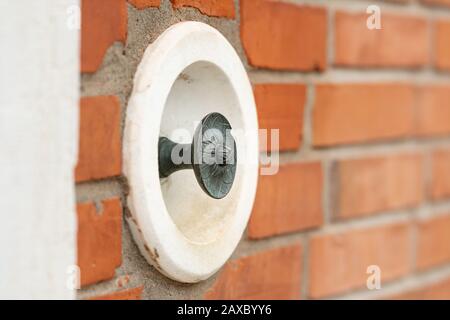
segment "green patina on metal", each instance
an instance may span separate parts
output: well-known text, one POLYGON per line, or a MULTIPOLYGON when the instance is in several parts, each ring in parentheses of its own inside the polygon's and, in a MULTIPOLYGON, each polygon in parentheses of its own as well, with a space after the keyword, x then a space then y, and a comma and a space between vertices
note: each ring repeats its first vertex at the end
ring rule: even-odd
POLYGON ((165 137, 159 137, 159 175, 161 179, 169 176, 174 172, 185 169, 193 169, 194 173, 199 184, 206 194, 216 199, 223 199, 229 192, 233 184, 236 172, 237 158, 236 144, 231 132, 232 127, 229 122, 222 114, 216 112, 206 115, 196 129, 191 144, 178 144, 165 137))

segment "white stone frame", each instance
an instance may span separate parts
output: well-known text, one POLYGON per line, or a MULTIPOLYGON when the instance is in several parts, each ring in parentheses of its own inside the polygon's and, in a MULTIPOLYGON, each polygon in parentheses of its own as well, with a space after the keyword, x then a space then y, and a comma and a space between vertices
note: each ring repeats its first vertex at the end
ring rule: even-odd
POLYGON ((216 29, 200 22, 181 22, 167 29, 146 51, 135 75, 133 92, 128 103, 124 139, 124 171, 129 183, 128 207, 132 213, 126 218, 140 250, 150 264, 167 276, 180 282, 191 283, 206 279, 218 270, 228 259, 239 242, 248 222, 255 196, 258 173, 258 127, 256 110, 251 86, 244 67, 233 47, 216 29), (217 101, 217 108, 228 117, 233 127, 240 126, 246 136, 235 139, 238 146, 238 167, 235 183, 229 195, 223 200, 207 199, 193 178, 193 173, 186 171, 174 173, 170 183, 161 183, 158 172, 158 139, 168 127, 182 125, 185 118, 201 120, 199 116, 207 112, 189 107, 191 101, 199 101, 204 98, 209 112, 218 111, 213 101, 217 101), (183 83, 174 84, 186 69, 200 62, 199 67, 192 71, 194 77, 210 77, 212 81, 200 82, 206 85, 205 90, 194 90, 197 79, 193 79, 193 90, 186 90, 183 83), (173 210, 186 210, 186 226, 175 219, 178 213, 173 210), (168 115, 163 113, 167 107, 178 114, 168 115), (232 100, 233 108, 227 109, 226 103, 232 100), (172 88, 182 87, 177 91, 171 95, 172 88), (200 222, 192 222, 200 214, 200 222), (211 230, 212 234, 208 234, 203 230, 211 230), (183 102, 187 108, 181 108, 183 102))

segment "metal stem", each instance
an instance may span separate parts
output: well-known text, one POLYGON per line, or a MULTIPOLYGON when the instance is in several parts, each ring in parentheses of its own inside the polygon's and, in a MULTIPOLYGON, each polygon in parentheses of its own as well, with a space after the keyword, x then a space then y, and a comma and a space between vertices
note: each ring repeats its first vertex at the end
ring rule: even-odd
POLYGON ((165 137, 159 137, 159 174, 160 178, 167 177, 173 173, 180 170, 189 169, 193 169, 192 152, 192 144, 178 144, 165 137), (174 162, 175 159, 177 163, 174 162))

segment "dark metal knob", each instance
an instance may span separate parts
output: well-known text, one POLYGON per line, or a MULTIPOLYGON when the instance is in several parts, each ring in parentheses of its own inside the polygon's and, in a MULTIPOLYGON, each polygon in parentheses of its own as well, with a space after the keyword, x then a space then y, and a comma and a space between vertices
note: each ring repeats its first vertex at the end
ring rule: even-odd
POLYGON ((185 169, 193 169, 194 173, 199 184, 206 193, 213 198, 220 199, 226 196, 230 191, 235 178, 237 154, 235 141, 230 132, 231 126, 228 120, 221 113, 210 113, 204 117, 196 129, 191 144, 178 144, 165 137, 159 137, 159 174, 160 178, 167 177, 177 171, 185 169))

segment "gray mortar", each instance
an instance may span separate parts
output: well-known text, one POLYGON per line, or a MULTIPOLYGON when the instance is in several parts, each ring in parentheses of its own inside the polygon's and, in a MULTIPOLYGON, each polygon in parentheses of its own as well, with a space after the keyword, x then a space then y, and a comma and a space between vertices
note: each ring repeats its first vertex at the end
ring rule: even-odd
MULTIPOLYGON (((324 73, 310 72, 285 72, 252 68, 248 64, 240 41, 239 26, 239 0, 235 0, 236 19, 232 20, 204 16, 195 8, 172 9, 169 0, 162 0, 161 7, 138 10, 128 4, 128 35, 126 44, 116 43, 109 48, 98 71, 93 74, 83 74, 81 78, 81 96, 115 95, 120 98, 122 110, 122 133, 127 102, 132 90, 134 74, 146 48, 166 29, 177 22, 191 20, 204 22, 218 29, 228 40, 236 50, 248 71, 252 83, 271 82, 297 82, 307 84, 309 93, 307 105, 305 109, 305 121, 310 121, 313 110, 313 91, 312 84, 318 82, 404 81, 420 83, 439 82, 450 82, 450 75, 436 72, 430 69, 418 70, 344 70, 331 66, 324 73)), ((306 299, 308 283, 308 242, 310 237, 325 232, 338 232, 352 228, 371 227, 382 224, 418 219, 423 216, 433 216, 440 212, 450 212, 450 201, 434 203, 427 202, 418 208, 388 211, 362 219, 355 218, 343 221, 336 218, 332 211, 334 188, 330 185, 333 178, 334 166, 337 159, 422 150, 427 153, 437 147, 450 147, 450 138, 437 139, 403 140, 360 145, 343 146, 331 149, 311 149, 312 131, 308 126, 305 130, 303 146, 297 151, 283 153, 280 158, 281 162, 315 161, 319 160, 327 165, 324 207, 327 211, 326 224, 319 228, 253 241, 244 236, 233 255, 233 259, 271 248, 298 243, 303 245, 303 268, 302 291, 306 299)), ((180 284, 165 277, 147 263, 140 253, 131 236, 127 223, 123 222, 122 251, 123 263, 116 271, 116 278, 78 290, 78 298, 82 299, 105 294, 120 290, 116 282, 119 277, 129 275, 130 281, 124 289, 144 285, 143 299, 200 299, 212 284, 217 276, 197 284, 180 284)), ((77 184, 77 202, 98 201, 112 197, 120 197, 124 208, 124 215, 127 209, 125 197, 127 186, 125 178, 121 177, 77 184)), ((380 292, 370 292, 364 289, 357 290, 341 297, 354 299, 363 298, 376 298, 390 292, 396 292, 433 282, 437 278, 450 275, 450 266, 447 265, 438 270, 425 273, 415 273, 404 279, 399 279, 382 286, 388 290, 380 292)), ((422 7, 415 1, 408 5, 404 5, 375 2, 392 12, 410 13, 434 18, 442 16, 449 19, 450 11, 442 8, 422 7)), ((331 12, 339 9, 350 10, 360 10, 375 1, 329 0, 284 0, 291 3, 327 6, 331 12)), ((332 60, 332 52, 329 52, 328 60, 332 60)), ((333 42, 329 37, 328 44, 333 42)))

